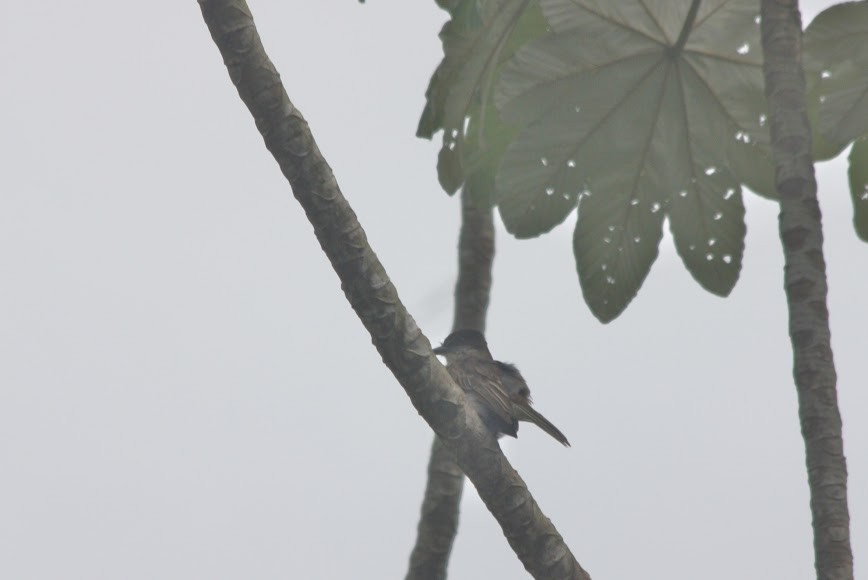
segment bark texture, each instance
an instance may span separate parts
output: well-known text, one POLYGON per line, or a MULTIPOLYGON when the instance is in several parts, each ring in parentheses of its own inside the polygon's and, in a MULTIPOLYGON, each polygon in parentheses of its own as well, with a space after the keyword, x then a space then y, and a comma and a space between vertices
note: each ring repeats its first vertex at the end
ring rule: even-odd
POLYGON ((779 228, 785 256, 785 288, 789 310, 789 326, 794 358, 794 376, 798 397, 800 423, 805 445, 813 524, 816 572, 818 580, 853 580, 847 499, 847 469, 843 450, 842 425, 837 402, 836 375, 830 341, 825 264, 822 247, 823 236, 811 150, 811 134, 805 104, 805 81, 801 61, 801 21, 797 0, 761 0, 761 27, 764 56, 764 73, 776 174, 776 184, 780 200, 779 228))
POLYGON ((339 277, 345 295, 369 333, 385 364, 398 380, 421 415, 454 453, 458 464, 475 485, 482 499, 499 523, 510 544, 526 568, 537 579, 588 578, 550 521, 542 514, 523 482, 506 460, 493 436, 484 428, 476 413, 465 413, 465 396, 430 350, 430 344, 405 309, 383 267, 369 245, 359 222, 337 185, 331 170, 322 156, 301 113, 290 102, 274 66, 265 53, 245 0, 199 0, 205 22, 244 104, 248 107, 266 144, 292 187, 293 194, 302 206, 323 249, 339 277))
MULTIPOLYGON (((460 502, 463 490, 464 474, 455 462, 455 455, 435 434, 428 469, 428 477, 417 532, 417 540, 411 555, 406 580, 441 580, 446 578, 449 559, 458 527, 460 502)), ((468 193, 461 192, 461 225, 458 248, 458 272, 455 294, 453 330, 474 329, 484 333, 492 279, 492 267, 494 255, 494 233, 492 209, 477 209, 468 193)))
POLYGON ((452 547, 458 528, 460 503, 463 491, 464 473, 456 463, 454 451, 435 435, 432 445, 428 468, 426 485, 417 532, 416 543, 411 554, 406 580, 444 580, 447 576, 447 570, 452 547))
POLYGON ((468 193, 461 192, 462 217, 458 248, 458 273, 455 291, 455 299, 453 330, 468 329, 478 330, 484 334, 486 326, 486 318, 492 282, 492 269, 495 250, 495 243, 492 208, 481 209, 476 206, 468 193))

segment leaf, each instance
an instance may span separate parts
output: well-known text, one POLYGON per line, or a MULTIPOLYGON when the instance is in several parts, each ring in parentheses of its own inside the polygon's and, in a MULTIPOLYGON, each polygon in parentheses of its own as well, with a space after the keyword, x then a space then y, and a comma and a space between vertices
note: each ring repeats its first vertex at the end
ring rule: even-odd
POLYGON ((457 5, 463 0, 435 0, 436 4, 442 9, 447 11, 453 13, 457 5))
POLYGON ((824 11, 814 19, 805 32, 804 39, 804 65, 810 89, 810 99, 818 103, 819 130, 823 137, 840 150, 856 139, 868 133, 868 43, 868 1, 837 4, 824 11))
MULTIPOLYGON (((495 203, 495 189, 494 176, 506 149, 516 135, 516 129, 511 125, 503 122, 492 98, 490 78, 480 95, 484 99, 484 106, 476 105, 470 111, 467 126, 461 146, 462 166, 466 175, 464 184, 465 190, 479 207, 492 207, 495 203)), ((501 53, 502 58, 509 57, 529 39, 539 36, 546 32, 546 25, 541 12, 536 4, 532 4, 525 11, 515 26, 501 53)))
POLYGON ((668 214, 677 252, 695 279, 707 290, 720 296, 727 296, 733 288, 739 276, 744 249, 744 239, 746 232, 744 220, 745 211, 740 189, 734 179, 725 172, 709 166, 706 170, 706 179, 699 179, 691 188, 681 191, 668 208, 668 214))
POLYGON ((454 138, 463 131, 464 121, 486 79, 498 64, 498 54, 522 13, 530 2, 526 0, 490 0, 483 2, 481 8, 476 0, 465 0, 455 8, 452 19, 444 25, 440 35, 444 50, 444 58, 433 75, 426 94, 427 103, 417 135, 429 138, 439 129, 443 129, 445 139, 454 138))
POLYGON ((695 279, 706 289, 722 296, 729 293, 737 280, 743 251, 744 225, 740 183, 771 196, 775 192, 763 93, 762 61, 756 3, 750 0, 611 2, 587 0, 539 0, 553 33, 536 39, 517 52, 505 69, 495 92, 495 102, 506 120, 517 124, 521 130, 504 155, 496 177, 498 207, 507 229, 518 237, 532 237, 552 229, 578 206, 574 251, 583 293, 594 314, 605 322, 622 312, 640 287, 657 255, 664 216, 668 216, 679 255, 695 279))
POLYGON ((455 150, 453 142, 452 146, 445 146, 439 151, 437 169, 439 182, 441 186, 449 195, 453 195, 461 185, 464 179, 464 173, 462 168, 460 154, 455 150))
POLYGON ((479 207, 493 207, 495 200, 495 190, 494 175, 501 161, 504 152, 517 133, 513 127, 504 123, 491 101, 483 111, 476 107, 470 117, 470 121, 462 150, 462 161, 466 176, 464 184, 465 190, 479 207))
POLYGON ((451 195, 466 180, 476 196, 486 182, 485 205, 493 203, 493 181, 494 169, 513 134, 501 121, 491 101, 491 83, 504 60, 529 39, 545 33, 545 23, 536 4, 528 0, 462 0, 452 2, 452 20, 445 25, 441 33, 445 56, 432 77, 426 94, 427 102, 417 129, 417 137, 431 138, 438 130, 443 130, 443 143, 437 168, 441 184, 451 195))
POLYGON ((864 241, 868 242, 868 139, 862 139, 853 144, 849 157, 849 179, 851 195, 854 208, 854 225, 857 235, 864 241))
POLYGON ((476 0, 457 0, 448 4, 437 4, 444 8, 448 8, 452 18, 445 23, 440 33, 445 55, 433 74, 426 92, 426 104, 417 131, 417 136, 430 139, 439 130, 444 128, 443 118, 452 83, 456 81, 461 72, 462 61, 460 53, 469 51, 473 45, 474 37, 480 33, 482 25, 476 0))
POLYGON ((815 86, 819 80, 819 76, 813 84, 810 77, 807 78, 806 102, 807 112, 811 133, 812 156, 815 162, 818 162, 835 158, 847 147, 848 143, 843 143, 831 142, 825 138, 819 128, 820 105, 819 96, 815 86))
POLYGON ((578 224, 574 231, 574 250, 581 285, 585 299, 594 315, 603 322, 609 322, 620 314, 636 294, 639 286, 634 281, 644 279, 657 255, 662 232, 663 211, 652 211, 632 205, 615 196, 592 194, 581 198, 578 224), (607 219, 596 219, 604 215, 607 219))

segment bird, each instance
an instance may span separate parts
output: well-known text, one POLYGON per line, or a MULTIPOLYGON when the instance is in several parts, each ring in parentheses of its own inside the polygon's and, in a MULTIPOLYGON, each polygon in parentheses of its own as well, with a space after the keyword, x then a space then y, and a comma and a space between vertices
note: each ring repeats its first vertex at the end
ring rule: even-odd
POLYGON ((490 352, 484 335, 476 330, 462 329, 451 333, 433 352, 446 358, 447 369, 453 379, 462 389, 485 426, 498 437, 505 435, 517 437, 518 421, 532 422, 567 448, 570 444, 562 432, 531 406, 530 390, 525 380, 515 365, 495 360, 490 352))

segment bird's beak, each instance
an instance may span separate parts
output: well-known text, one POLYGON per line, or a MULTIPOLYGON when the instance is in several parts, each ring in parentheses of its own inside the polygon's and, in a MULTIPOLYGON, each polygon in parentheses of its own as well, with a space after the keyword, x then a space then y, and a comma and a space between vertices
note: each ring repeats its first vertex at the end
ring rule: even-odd
POLYGON ((448 351, 448 349, 447 349, 441 345, 441 346, 433 348, 433 350, 434 354, 439 355, 445 355, 448 351))

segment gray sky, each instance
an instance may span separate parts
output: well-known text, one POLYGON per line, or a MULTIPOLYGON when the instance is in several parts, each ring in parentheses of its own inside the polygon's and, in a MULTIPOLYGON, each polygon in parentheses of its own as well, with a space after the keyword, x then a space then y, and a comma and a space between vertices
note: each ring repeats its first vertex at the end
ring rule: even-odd
MULTIPOLYGON (((306 220, 230 83, 195 2, 43 1, 0 5, 0 152, 5 161, 0 180, 0 577, 9 579, 402 578, 414 536, 432 434, 382 363, 349 305, 306 220)), ((600 326, 581 300, 571 249, 571 223, 537 240, 515 242, 500 227, 488 340, 496 357, 519 363, 533 390, 537 408, 565 432, 574 446, 566 450, 529 425, 503 446, 541 505, 593 578, 812 579, 813 575, 808 497, 782 286, 782 256, 774 204, 752 196, 747 199, 748 236, 742 277, 728 300, 708 295, 691 279, 666 238, 649 279, 623 316, 600 326)), ((443 340, 451 321, 458 205, 438 188, 434 167, 437 145, 413 137, 428 79, 441 54, 437 33, 446 15, 429 2, 281 2, 251 1, 263 41, 412 315, 433 342, 443 340)), ((833 340, 849 470, 853 545, 859 567, 868 551, 868 370, 864 333, 868 323, 868 248, 853 232, 844 163, 840 160, 817 167, 825 225, 833 340)), ((449 577, 456 579, 527 577, 471 485, 467 489, 449 577)), ((829 2, 807 2, 806 21, 829 2)))

